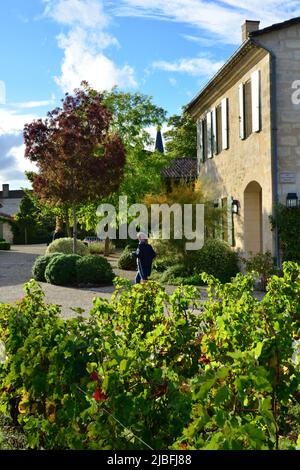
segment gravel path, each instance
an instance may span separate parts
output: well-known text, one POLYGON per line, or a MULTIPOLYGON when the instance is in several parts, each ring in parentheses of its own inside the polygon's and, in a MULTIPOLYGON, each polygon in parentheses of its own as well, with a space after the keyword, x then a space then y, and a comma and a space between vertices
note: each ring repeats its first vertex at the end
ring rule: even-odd
MULTIPOLYGON (((45 253, 46 245, 35 245, 23 246, 12 246, 11 251, 0 251, 0 303, 13 303, 24 295, 23 289, 23 285, 32 278, 31 270, 34 262, 37 257, 45 253)), ((45 293, 45 301, 48 303, 54 303, 62 306, 62 315, 66 318, 76 315, 72 308, 80 308, 89 311, 93 305, 93 298, 98 296, 109 299, 115 287, 111 286, 96 288, 76 288, 56 286, 45 283, 40 283, 45 293)), ((114 269, 117 275, 121 275, 130 279, 134 279, 135 272, 127 272, 114 269)), ((114 268, 117 262, 118 256, 114 255, 110 259, 114 268)))
MULTIPOLYGON (((24 296, 23 287, 24 283, 28 282, 32 277, 31 271, 33 263, 37 257, 45 253, 46 245, 30 245, 26 246, 12 246, 10 251, 0 251, 0 303, 12 303, 24 296)), ((67 318, 74 317, 76 314, 72 308, 81 308, 88 314, 93 305, 93 299, 99 296, 102 298, 110 299, 111 295, 114 290, 114 286, 110 286, 95 288, 77 288, 56 286, 45 283, 40 283, 45 293, 45 299, 46 303, 59 305, 62 309, 62 317, 67 318)), ((135 277, 135 271, 124 271, 117 268, 117 264, 119 253, 114 253, 108 258, 116 275, 129 279, 133 281, 135 277)), ((201 286, 201 298, 207 298, 206 289, 201 286)), ((174 286, 167 286, 166 289, 169 294, 174 291, 174 286)), ((263 294, 257 291, 256 298, 262 298, 263 294)))
MULTIPOLYGON (((32 278, 31 270, 34 262, 37 257, 45 253, 46 245, 31 245, 25 246, 17 245, 11 247, 10 251, 0 251, 0 303, 14 303, 24 295, 23 289, 23 285, 32 278)), ((46 303, 59 305, 62 309, 62 317, 67 318, 74 317, 76 314, 72 308, 79 308, 84 309, 87 315, 93 305, 93 299, 98 296, 109 299, 114 290, 114 286, 110 286, 95 288, 77 288, 57 286, 45 283, 40 283, 45 293, 45 299, 46 303)), ((111 263, 114 271, 117 275, 133 281, 135 277, 135 271, 124 271, 117 268, 119 253, 114 253, 108 259, 111 263)), ((168 285, 167 290, 169 293, 173 292, 174 287, 168 285)))

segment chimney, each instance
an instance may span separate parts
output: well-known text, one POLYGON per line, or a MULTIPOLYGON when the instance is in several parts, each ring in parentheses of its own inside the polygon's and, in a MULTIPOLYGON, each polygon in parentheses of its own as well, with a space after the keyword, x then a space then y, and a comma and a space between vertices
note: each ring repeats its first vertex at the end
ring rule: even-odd
POLYGON ((3 193, 3 198, 8 198, 9 196, 9 184, 4 184, 2 185, 3 193))
POLYGON ((246 41, 248 39, 249 35, 251 32, 259 30, 259 27, 260 21, 246 20, 242 26, 242 42, 246 41))

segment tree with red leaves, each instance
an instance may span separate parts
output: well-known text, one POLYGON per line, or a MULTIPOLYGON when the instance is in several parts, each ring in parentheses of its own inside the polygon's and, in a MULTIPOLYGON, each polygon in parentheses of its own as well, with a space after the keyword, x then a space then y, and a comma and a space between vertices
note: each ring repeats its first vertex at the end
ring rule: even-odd
POLYGON ((39 119, 25 125, 24 132, 24 138, 26 147, 25 156, 37 165, 38 173, 33 175, 33 190, 41 200, 53 206, 62 206, 71 208, 73 217, 73 250, 76 254, 77 224, 77 215, 76 210, 79 204, 93 201, 97 198, 104 197, 117 190, 122 178, 125 161, 125 150, 121 138, 117 135, 110 132, 110 124, 112 120, 112 114, 103 102, 103 95, 90 88, 87 82, 82 82, 80 89, 74 90, 74 96, 66 94, 62 107, 49 112, 46 119, 39 119))

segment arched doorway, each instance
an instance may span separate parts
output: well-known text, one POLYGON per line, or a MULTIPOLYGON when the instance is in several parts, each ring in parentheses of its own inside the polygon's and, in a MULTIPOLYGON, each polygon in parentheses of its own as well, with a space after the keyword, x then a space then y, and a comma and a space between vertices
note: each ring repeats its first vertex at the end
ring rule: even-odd
POLYGON ((249 252, 257 253, 262 251, 262 189, 260 185, 255 181, 251 181, 247 186, 244 192, 244 251, 249 252))

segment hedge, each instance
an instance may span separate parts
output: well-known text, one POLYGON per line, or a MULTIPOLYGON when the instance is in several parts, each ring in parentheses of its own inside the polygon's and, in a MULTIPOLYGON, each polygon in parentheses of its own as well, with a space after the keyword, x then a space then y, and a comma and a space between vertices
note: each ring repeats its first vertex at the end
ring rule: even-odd
POLYGON ((76 283, 76 263, 79 258, 80 260, 80 255, 59 255, 51 259, 47 266, 45 270, 45 278, 47 282, 52 284, 59 285, 71 285, 76 283))
MULTIPOLYGON (((71 238, 62 238, 55 240, 47 247, 46 254, 56 253, 58 252, 64 254, 73 254, 73 239, 71 238)), ((87 246, 80 240, 77 240, 77 252, 76 254, 84 256, 89 254, 89 250, 87 246)))
POLYGON ((11 245, 9 245, 11 244, 5 241, 0 241, 0 250, 10 250, 11 245))
POLYGON ((91 256, 85 256, 81 258, 76 261, 76 266, 77 282, 84 284, 92 284, 111 283, 114 277, 114 274, 111 266, 107 259, 101 256, 89 255, 91 256))

